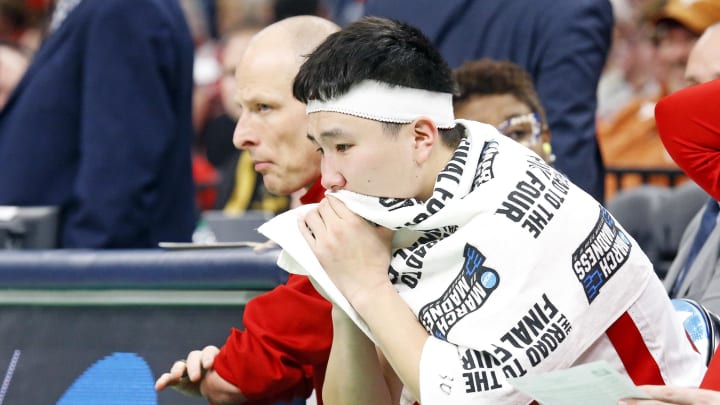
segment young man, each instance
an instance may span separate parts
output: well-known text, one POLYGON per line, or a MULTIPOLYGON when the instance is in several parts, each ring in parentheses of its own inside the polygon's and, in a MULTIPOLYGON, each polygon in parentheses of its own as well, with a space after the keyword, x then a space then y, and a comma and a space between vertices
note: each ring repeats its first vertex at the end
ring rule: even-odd
POLYGON ((469 403, 527 403, 532 400, 510 386, 507 379, 603 359, 639 384, 654 382, 697 386, 705 369, 704 362, 693 349, 648 259, 602 206, 533 153, 484 123, 454 120, 452 108, 454 85, 449 67, 419 30, 394 20, 368 18, 349 25, 323 42, 301 67, 294 84, 295 97, 308 104, 308 136, 322 154, 322 185, 332 193, 317 206, 306 206, 279 216, 260 229, 284 248, 279 263, 289 271, 306 272, 333 303, 333 340, 323 393, 326 403, 386 404, 417 400, 424 404, 469 403))
MULTIPOLYGON (((244 331, 234 329, 222 349, 212 346, 189 353, 186 360, 176 362, 168 373, 163 374, 156 382, 156 389, 160 390, 170 386, 190 395, 201 395, 216 404, 269 403, 308 396, 313 388, 320 394, 332 337, 330 304, 317 294, 306 277, 291 275, 287 284, 250 301, 244 311, 244 331), (182 378, 186 371, 189 379, 182 378)), ((234 139, 235 146, 248 151, 268 190, 281 196, 300 191, 306 191, 301 200, 305 203, 320 201, 324 192, 319 181, 320 157, 311 143, 307 141, 305 106, 292 97, 292 81, 306 55, 327 36, 339 28, 333 23, 318 17, 302 16, 287 19, 269 26, 253 37, 236 69, 236 102, 240 108, 234 139)))

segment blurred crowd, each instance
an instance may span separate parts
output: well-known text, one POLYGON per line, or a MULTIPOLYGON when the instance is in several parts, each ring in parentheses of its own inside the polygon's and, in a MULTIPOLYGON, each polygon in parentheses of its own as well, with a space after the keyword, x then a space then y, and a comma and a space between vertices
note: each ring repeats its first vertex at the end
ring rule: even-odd
MULTIPOLYGON (((609 50, 599 46, 591 51, 602 63, 598 86, 594 91, 591 72, 587 77, 590 94, 596 91, 597 100, 580 100, 558 112, 555 105, 561 93, 550 99, 551 92, 545 89, 549 74, 533 61, 522 61, 514 55, 497 53, 487 49, 465 57, 463 62, 482 57, 511 60, 528 71, 548 112, 548 132, 555 135, 552 141, 547 140, 543 145, 558 167, 583 188, 600 200, 609 201, 618 191, 644 184, 675 185, 687 179, 665 150, 657 134, 653 114, 654 105, 662 97, 688 85, 684 71, 691 47, 704 30, 720 18, 720 8, 711 0, 690 2, 675 0, 612 0, 612 36, 609 50), (596 176, 604 176, 603 184, 595 184, 580 173, 584 167, 569 163, 580 149, 566 150, 567 130, 581 132, 582 128, 565 128, 568 124, 556 117, 572 115, 579 104, 590 107, 597 101, 593 122, 583 118, 597 136, 582 143, 597 143, 602 160, 596 176)), ((234 99, 234 67, 252 35, 271 23, 293 15, 309 14, 328 18, 342 26, 368 13, 386 13, 391 17, 424 18, 412 16, 394 16, 392 8, 373 1, 349 0, 179 0, 191 35, 194 48, 192 104, 193 138, 191 142, 192 172, 196 213, 208 210, 223 210, 229 214, 240 214, 247 210, 259 210, 274 213, 282 212, 297 203, 296 196, 276 196, 265 189, 260 174, 255 172, 249 155, 233 147, 232 139, 238 112, 234 99)), ((38 50, 52 32, 52 18, 58 14, 58 4, 72 2, 45 0, 0 0, 0 109, 4 105, 38 50)), ((578 69, 593 70, 579 59, 571 62, 578 69)), ((459 66, 459 59, 450 52, 449 63, 459 66)), ((6 198, 0 204, 19 203, 18 198, 6 198)), ((443 39, 437 35, 436 39, 443 50, 443 39)), ((585 169, 594 170, 589 161, 585 169)), ((434 27, 427 27, 431 37, 434 27)))

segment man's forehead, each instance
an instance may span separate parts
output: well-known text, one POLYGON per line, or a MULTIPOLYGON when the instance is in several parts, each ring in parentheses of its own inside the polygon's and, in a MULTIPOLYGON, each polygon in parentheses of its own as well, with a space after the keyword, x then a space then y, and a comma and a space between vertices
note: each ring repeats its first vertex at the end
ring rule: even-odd
POLYGON ((237 66, 235 74, 237 93, 255 93, 259 92, 272 93, 281 93, 292 98, 292 84, 294 77, 297 72, 297 67, 279 60, 274 63, 271 59, 262 59, 258 58, 250 60, 244 60, 237 66))

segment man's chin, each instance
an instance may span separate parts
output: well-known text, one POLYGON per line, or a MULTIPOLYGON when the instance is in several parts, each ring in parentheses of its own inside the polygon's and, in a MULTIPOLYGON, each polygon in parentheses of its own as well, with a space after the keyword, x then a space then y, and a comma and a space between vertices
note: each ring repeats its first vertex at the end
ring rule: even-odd
POLYGON ((303 193, 310 187, 317 177, 309 177, 294 175, 288 175, 288 174, 281 176, 269 173, 263 175, 263 182, 266 189, 271 193, 278 196, 288 196, 298 191, 302 191, 303 193))
POLYGON ((278 177, 270 176, 263 176, 263 182, 266 190, 273 194, 277 196, 286 196, 290 194, 296 190, 291 187, 285 182, 279 181, 278 177))

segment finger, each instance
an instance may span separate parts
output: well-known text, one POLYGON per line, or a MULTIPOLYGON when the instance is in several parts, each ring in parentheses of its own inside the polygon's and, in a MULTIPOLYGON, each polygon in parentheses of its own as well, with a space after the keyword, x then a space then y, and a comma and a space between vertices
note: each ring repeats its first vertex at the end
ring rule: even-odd
POLYGON ((316 239, 325 229, 325 223, 319 212, 319 206, 317 210, 313 210, 307 213, 304 219, 305 224, 307 229, 312 235, 316 239))
POLYGON ((186 362, 183 360, 178 360, 173 363, 169 373, 171 377, 178 378, 180 378, 186 371, 186 362))
POLYGON ((680 387, 646 385, 639 387, 652 397, 654 401, 637 402, 644 405, 647 404, 666 404, 689 405, 694 403, 698 394, 702 394, 699 390, 680 387))
POLYGON ((154 387, 156 391, 160 391, 164 389, 170 384, 171 380, 171 375, 168 373, 164 373, 156 380, 155 385, 154 387))
POLYGON ((202 375, 202 367, 201 362, 202 354, 200 350, 196 350, 189 353, 187 358, 186 363, 187 374, 190 381, 195 382, 199 381, 202 375))
POLYGON ((298 228, 305 240, 311 245, 315 242, 315 239, 304 218, 298 218, 297 223, 298 228))
POLYGON ((346 206, 343 202, 335 197, 328 196, 324 199, 327 200, 327 204, 332 210, 338 218, 343 219, 345 215, 343 214, 353 213, 346 206))
POLYGON ((326 218, 326 223, 330 220, 337 220, 341 221, 346 220, 353 220, 359 223, 363 223, 371 225, 373 227, 378 227, 379 225, 362 217, 348 208, 343 201, 335 197, 329 196, 324 199, 327 200, 327 210, 323 214, 323 218, 326 218), (333 215, 330 215, 331 211, 333 215))
POLYGON ((215 346, 206 346, 202 352, 202 356, 201 360, 203 369, 207 370, 211 369, 214 363, 215 358, 219 352, 219 349, 215 346))

